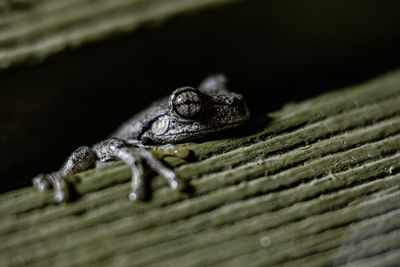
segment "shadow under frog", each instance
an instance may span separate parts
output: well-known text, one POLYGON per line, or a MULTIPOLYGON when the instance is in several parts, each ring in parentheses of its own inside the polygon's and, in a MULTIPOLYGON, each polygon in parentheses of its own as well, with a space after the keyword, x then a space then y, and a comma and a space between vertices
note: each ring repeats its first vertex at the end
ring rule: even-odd
POLYGON ((194 140, 243 125, 249 120, 250 114, 242 95, 229 91, 226 87, 226 78, 222 75, 213 75, 204 80, 197 89, 192 87, 183 87, 177 89, 168 97, 152 104, 150 107, 136 115, 122 125, 107 139, 97 143, 91 147, 85 146, 80 147, 71 154, 60 170, 47 174, 41 174, 32 179, 34 185, 40 192, 50 188, 54 188, 56 203, 72 200, 74 190, 67 178, 77 173, 96 167, 96 163, 118 160, 122 160, 131 167, 131 192, 129 196, 129 200, 144 199, 148 198, 145 180, 148 168, 154 170, 166 179, 172 189, 187 190, 188 186, 169 168, 162 163, 157 156, 164 154, 174 154, 172 149, 161 146, 159 150, 152 145, 159 145, 174 144, 194 140))

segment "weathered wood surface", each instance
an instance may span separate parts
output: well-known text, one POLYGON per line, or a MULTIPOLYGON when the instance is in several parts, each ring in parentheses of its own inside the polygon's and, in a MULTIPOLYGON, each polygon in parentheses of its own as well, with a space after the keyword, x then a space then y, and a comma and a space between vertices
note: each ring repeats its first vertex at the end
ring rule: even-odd
POLYGON ((235 1, 235 0, 115 0, 56 0, 22 0, 16 1, 0 1, 0 69, 24 62, 33 62, 41 60, 52 54, 90 42, 107 38, 113 35, 129 32, 146 23, 154 24, 182 13, 188 13, 194 10, 198 11, 205 8, 235 1))
POLYGON ((198 159, 193 163, 171 158, 167 159, 179 175, 190 182, 196 188, 192 196, 169 190, 161 177, 154 177, 152 185, 154 191, 152 200, 145 203, 127 201, 130 171, 126 165, 120 162, 81 174, 77 190, 82 196, 77 202, 59 205, 53 204, 52 193, 38 193, 30 187, 0 195, 0 265, 65 266, 141 266, 146 265, 169 266, 203 266, 207 265, 240 266, 264 266, 268 265, 309 266, 329 265, 370 266, 397 265, 400 261, 400 71, 396 71, 362 84, 336 91, 296 104, 289 105, 265 117, 268 123, 263 130, 249 136, 184 145, 192 149, 198 159))

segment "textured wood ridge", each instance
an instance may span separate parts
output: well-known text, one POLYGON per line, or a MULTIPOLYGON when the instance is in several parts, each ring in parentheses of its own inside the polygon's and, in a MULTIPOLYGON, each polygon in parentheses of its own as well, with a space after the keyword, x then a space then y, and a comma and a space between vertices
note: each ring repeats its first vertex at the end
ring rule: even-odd
POLYGON ((0 1, 0 68, 5 68, 23 62, 40 60, 52 54, 71 48, 76 47, 84 43, 106 38, 112 35, 129 32, 146 23, 156 23, 176 15, 189 12, 194 10, 198 11, 204 8, 234 1, 234 0, 117 0, 110 1, 106 0, 27 0, 15 1, 0 1))
POLYGON ((0 195, 0 262, 7 265, 60 266, 88 265, 127 266, 155 265, 160 266, 203 266, 215 265, 232 266, 299 265, 316 266, 320 265, 381 266, 399 264, 400 257, 400 71, 396 71, 363 84, 329 93, 297 104, 293 104, 269 115, 269 121, 263 130, 250 136, 185 145, 193 150, 198 160, 190 163, 171 158, 167 159, 181 177, 190 181, 196 190, 192 196, 171 191, 160 177, 153 178, 153 199, 146 203, 133 203, 127 200, 130 169, 120 162, 81 174, 77 190, 83 195, 78 201, 57 206, 52 203, 52 193, 37 193, 30 187, 0 195))

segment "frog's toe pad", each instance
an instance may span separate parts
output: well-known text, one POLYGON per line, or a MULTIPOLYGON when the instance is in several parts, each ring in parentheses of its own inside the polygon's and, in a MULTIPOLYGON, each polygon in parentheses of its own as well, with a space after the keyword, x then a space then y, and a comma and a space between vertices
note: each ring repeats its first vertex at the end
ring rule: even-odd
POLYGON ((52 187, 50 183, 45 174, 40 174, 38 175, 32 179, 32 183, 34 187, 35 188, 39 191, 42 192, 52 187))

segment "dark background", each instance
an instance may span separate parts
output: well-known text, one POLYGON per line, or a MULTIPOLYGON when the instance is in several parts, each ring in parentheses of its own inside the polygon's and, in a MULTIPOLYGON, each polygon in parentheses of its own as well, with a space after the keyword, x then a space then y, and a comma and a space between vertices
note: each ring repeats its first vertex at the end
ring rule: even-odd
POLYGON ((30 184, 30 178, 39 173, 58 169, 70 152, 80 145, 90 145, 108 135, 122 122, 157 98, 168 94, 177 87, 187 85, 196 85, 209 73, 224 72, 230 79, 231 88, 246 95, 254 116, 278 109, 287 102, 300 100, 339 87, 358 82, 400 66, 400 4, 398 0, 388 1, 356 0, 338 1, 301 1, 297 0, 267 1, 257 1, 253 0, 205 10, 177 17, 159 25, 149 25, 132 33, 91 44, 55 55, 43 62, 16 67, 0 72, 0 156, 1 192, 30 184))

